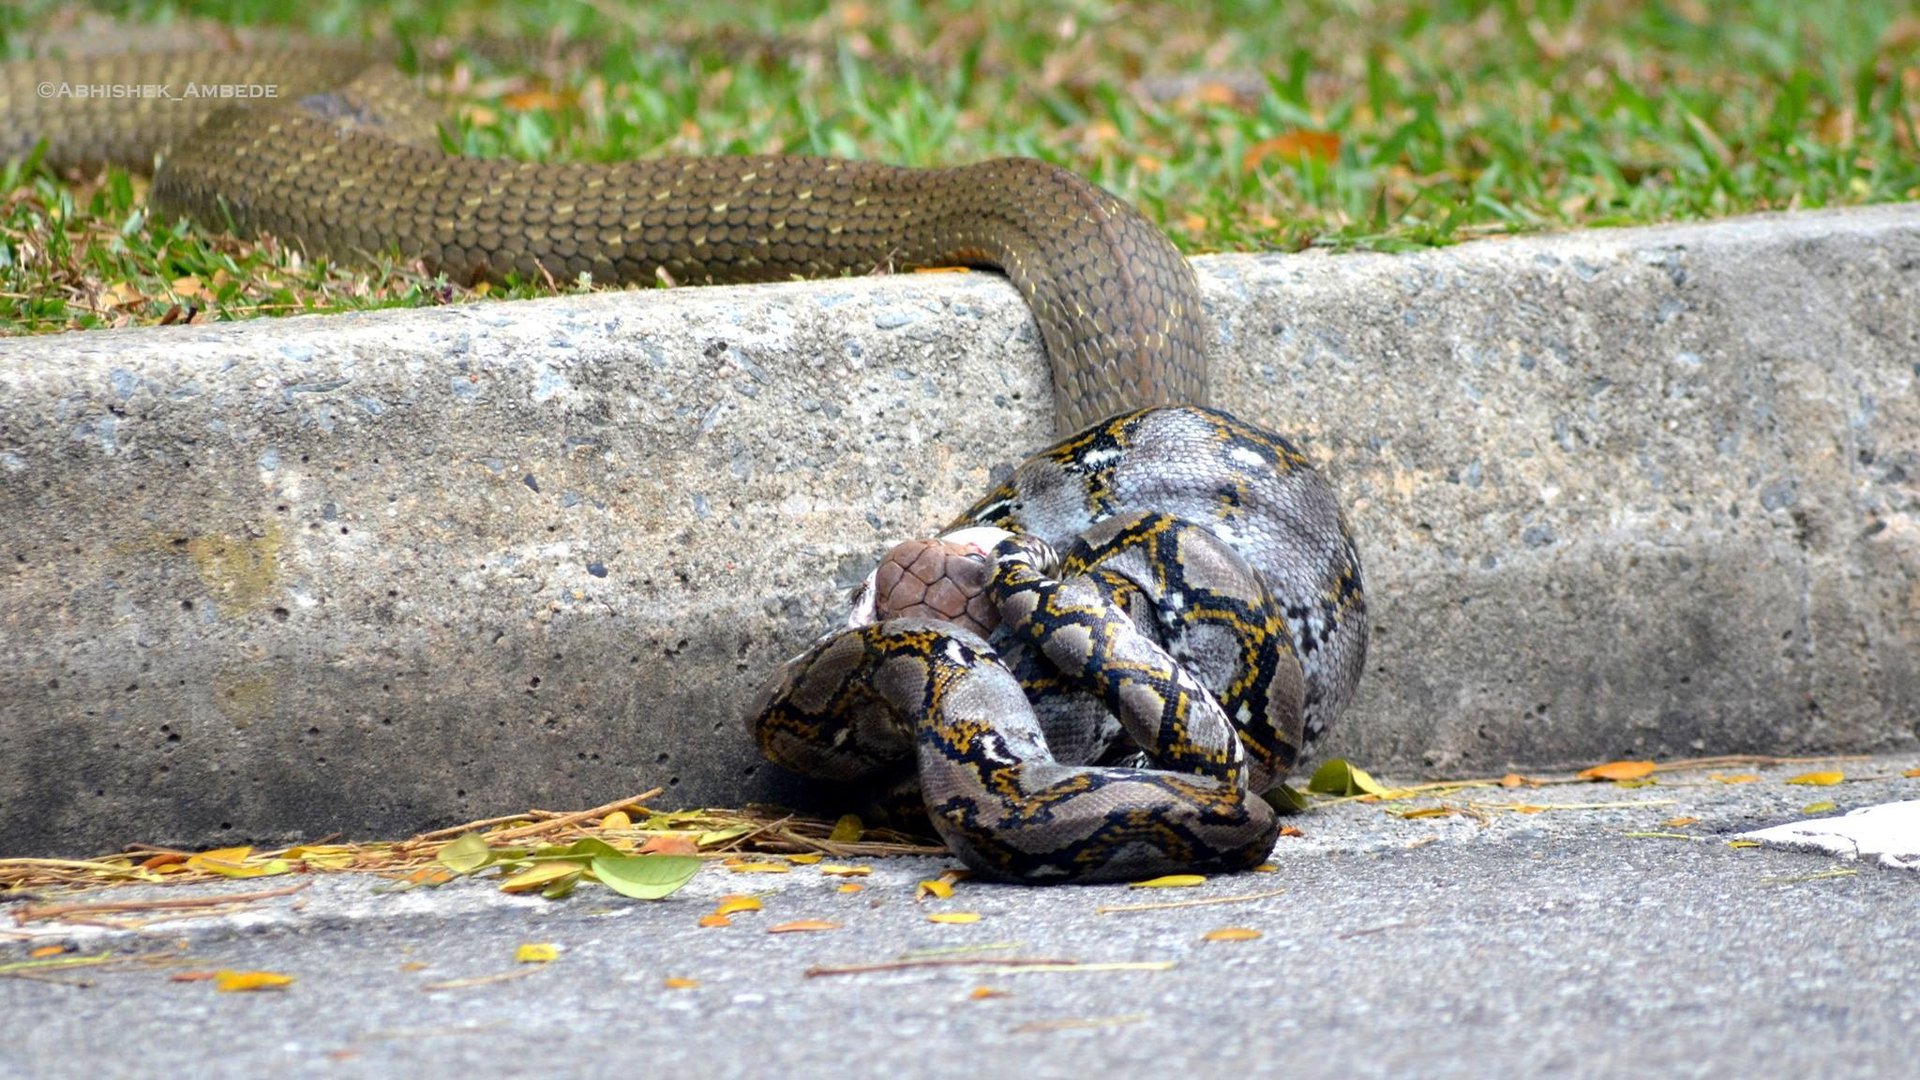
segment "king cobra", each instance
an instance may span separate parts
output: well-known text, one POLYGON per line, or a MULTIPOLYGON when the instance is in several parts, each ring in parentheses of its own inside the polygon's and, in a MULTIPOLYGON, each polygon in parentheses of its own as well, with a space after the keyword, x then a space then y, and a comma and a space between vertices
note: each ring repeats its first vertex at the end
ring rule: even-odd
POLYGON ((765 755, 794 771, 872 791, 910 792, 949 847, 980 874, 1019 881, 1102 881, 1183 870, 1244 870, 1269 856, 1279 826, 1262 796, 1350 701, 1364 663, 1368 619, 1357 551, 1332 491, 1291 442, 1206 404, 1209 327, 1192 269, 1159 229, 1117 198, 1063 168, 1024 158, 932 170, 786 155, 543 164, 449 156, 411 83, 380 61, 353 50, 306 46, 289 50, 189 52, 11 63, 0 68, 0 159, 18 159, 43 142, 52 167, 158 166, 149 195, 151 213, 278 239, 341 261, 394 251, 461 282, 589 275, 595 283, 768 281, 930 266, 975 266, 1003 272, 1035 314, 1051 368, 1059 443, 1036 454, 949 526, 950 539, 914 542, 888 555, 850 623, 775 670, 750 710, 749 727, 765 755), (272 87, 271 100, 246 105, 179 94, 188 84, 272 87), (932 593, 879 587, 930 563, 943 565, 932 593), (70 87, 170 86, 169 97, 74 96, 70 87))

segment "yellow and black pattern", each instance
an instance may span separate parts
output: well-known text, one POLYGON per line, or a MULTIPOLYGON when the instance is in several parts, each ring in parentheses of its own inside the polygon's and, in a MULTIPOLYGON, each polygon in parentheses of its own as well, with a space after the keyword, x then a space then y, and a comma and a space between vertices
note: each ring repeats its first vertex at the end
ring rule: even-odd
POLYGON ((760 747, 772 760, 810 775, 865 784, 890 784, 912 769, 934 826, 962 858, 982 873, 1024 881, 1100 881, 1174 871, 1241 869, 1267 857, 1278 824, 1259 793, 1288 773, 1304 746, 1346 704, 1364 658, 1366 611, 1357 554, 1329 490, 1290 443, 1222 412, 1172 407, 1119 416, 1035 455, 956 525, 994 524, 1016 535, 996 548, 991 596, 1002 620, 990 643, 965 629, 931 620, 895 619, 832 634, 773 674, 750 715, 760 747))

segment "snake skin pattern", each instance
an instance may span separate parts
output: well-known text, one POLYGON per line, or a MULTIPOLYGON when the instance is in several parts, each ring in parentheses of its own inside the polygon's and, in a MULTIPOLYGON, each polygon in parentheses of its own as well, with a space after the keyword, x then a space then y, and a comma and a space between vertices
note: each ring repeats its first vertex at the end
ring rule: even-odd
POLYGON ((1330 489, 1292 444, 1224 412, 1172 407, 1117 416, 1034 455, 950 528, 996 527, 1012 537, 994 549, 989 595, 1000 620, 990 639, 953 623, 925 618, 887 619, 831 633, 772 674, 749 713, 762 753, 795 772, 881 790, 917 783, 933 827, 972 868, 995 877, 1033 882, 1115 880, 1176 871, 1245 869, 1268 855, 1278 826, 1260 794, 1287 774, 1307 741, 1323 733, 1353 694, 1364 662, 1367 616, 1358 555, 1330 489))

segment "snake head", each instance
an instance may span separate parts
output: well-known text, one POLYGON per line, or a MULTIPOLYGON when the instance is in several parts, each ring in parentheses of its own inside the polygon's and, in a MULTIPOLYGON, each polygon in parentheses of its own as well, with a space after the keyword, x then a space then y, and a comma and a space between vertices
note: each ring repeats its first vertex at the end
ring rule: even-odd
POLYGON ((998 624, 999 617, 986 593, 992 570, 992 550, 1011 534, 992 527, 972 527, 934 538, 905 541, 889 550, 853 596, 848 626, 855 628, 894 618, 919 617, 950 622, 986 638, 998 624))

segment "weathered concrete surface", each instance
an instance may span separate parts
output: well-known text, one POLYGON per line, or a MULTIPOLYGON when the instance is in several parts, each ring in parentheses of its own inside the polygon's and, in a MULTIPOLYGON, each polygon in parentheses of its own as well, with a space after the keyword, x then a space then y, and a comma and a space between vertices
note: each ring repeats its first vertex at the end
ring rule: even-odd
MULTIPOLYGON (((891 540, 936 526, 1048 431, 1042 361, 1024 308, 996 278, 943 276, 636 294, 64 337, 0 343, 0 853, 86 850, 134 839, 199 842, 291 832, 395 832, 535 804, 587 805, 659 783, 683 803, 791 795, 755 758, 736 716, 765 672, 825 626, 843 588, 891 540)), ((1378 625, 1362 701, 1330 748, 1382 767, 1454 773, 1635 754, 1912 748, 1920 721, 1920 206, 1489 242, 1406 256, 1225 256, 1198 261, 1220 330, 1219 403, 1302 439, 1351 503, 1378 625)))
POLYGON ((1200 1077, 1560 1078, 1818 1076, 1889 1080, 1912 1076, 1920 1041, 1920 872, 1727 842, 1753 825, 1798 820, 1814 792, 1846 809, 1916 794, 1913 754, 1844 765, 1846 784, 1810 789, 1781 782, 1810 766, 1762 770, 1759 783, 1708 783, 1705 771, 1659 774, 1656 786, 1624 791, 1607 784, 1459 791, 1444 798, 1463 815, 1405 820, 1383 805, 1327 804, 1292 820, 1305 835, 1280 839, 1271 872, 1216 877, 1193 889, 1137 891, 1118 885, 1037 889, 963 881, 948 900, 915 901, 916 884, 954 864, 935 858, 853 860, 873 871, 851 895, 817 865, 743 876, 710 864, 675 895, 656 903, 628 901, 589 883, 561 902, 501 893, 492 875, 396 894, 374 875, 334 874, 190 885, 120 887, 48 902, 206 899, 306 883, 305 890, 219 912, 118 911, 33 919, 27 901, 0 904, 0 964, 28 964, 39 947, 69 944, 68 962, 110 953, 117 963, 0 979, 0 1074, 11 1078, 517 1076, 563 1070, 587 1076, 1200 1077), (295 980, 278 993, 224 994, 175 974, 267 969, 295 980), (722 929, 698 926, 720 896, 750 890, 763 904, 722 929), (806 971, 931 957, 975 966, 906 968, 809 977, 806 971), (994 966, 1021 957, 1137 966, 1070 972, 994 966), (537 970, 512 962, 518 945, 552 943, 559 958, 537 970), (768 936, 767 928, 795 919, 825 919, 837 929, 768 936), (1207 941, 1207 933, 1231 926, 1257 931, 1257 940, 1207 941), (1102 913, 1101 908, 1196 900, 1224 903, 1102 913), (930 913, 976 912, 974 924, 930 924, 930 913))

